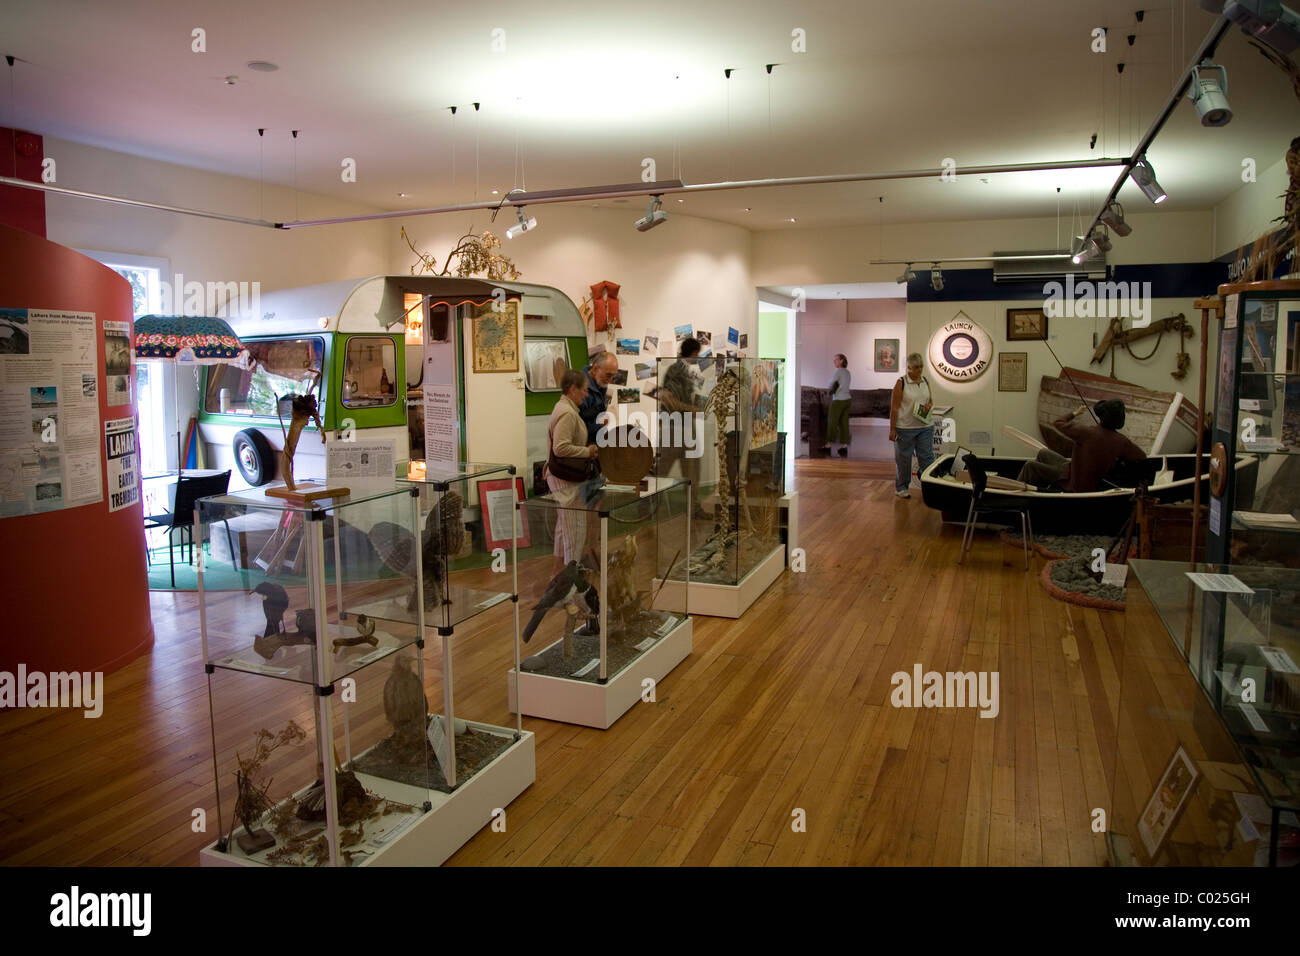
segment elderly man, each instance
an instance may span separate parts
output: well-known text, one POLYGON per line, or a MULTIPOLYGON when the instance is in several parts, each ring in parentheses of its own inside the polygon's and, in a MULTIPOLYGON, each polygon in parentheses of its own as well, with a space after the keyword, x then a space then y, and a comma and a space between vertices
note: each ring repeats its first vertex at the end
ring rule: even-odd
POLYGON ((587 429, 588 445, 597 445, 597 434, 601 425, 598 418, 607 408, 607 389, 618 370, 617 356, 607 351, 599 354, 594 361, 583 369, 587 380, 587 390, 578 408, 579 413, 587 429))

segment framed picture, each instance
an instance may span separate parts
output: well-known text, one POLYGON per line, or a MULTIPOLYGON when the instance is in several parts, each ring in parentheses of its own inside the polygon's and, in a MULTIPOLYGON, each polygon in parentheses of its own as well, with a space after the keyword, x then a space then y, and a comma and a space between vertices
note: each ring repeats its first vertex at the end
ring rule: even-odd
POLYGON ((874 371, 881 372, 897 372, 899 368, 899 339, 894 338, 890 339, 874 339, 874 371))
POLYGON ((519 338, 519 302, 510 300, 497 312, 495 302, 474 309, 471 321, 472 331, 472 358, 473 370, 477 373, 502 372, 519 372, 519 354, 517 346, 519 338))
POLYGON ((1042 309, 1007 309, 1007 326, 1006 337, 1008 341, 1046 340, 1048 336, 1047 316, 1042 309))
MULTIPOLYGON (((510 546, 511 522, 511 513, 516 511, 515 502, 526 499, 523 478, 517 476, 512 480, 508 478, 479 480, 478 488, 486 548, 490 551, 498 547, 506 548, 510 546)), ((530 546, 531 541, 527 509, 518 509, 519 522, 517 544, 521 549, 530 546)))
POLYGON ((1004 352, 999 354, 998 392, 1027 392, 1027 352, 1004 352))
POLYGON ((1196 766, 1183 748, 1179 746, 1168 763, 1138 821, 1138 831, 1149 862, 1155 860, 1178 821, 1194 789, 1200 774, 1196 766))

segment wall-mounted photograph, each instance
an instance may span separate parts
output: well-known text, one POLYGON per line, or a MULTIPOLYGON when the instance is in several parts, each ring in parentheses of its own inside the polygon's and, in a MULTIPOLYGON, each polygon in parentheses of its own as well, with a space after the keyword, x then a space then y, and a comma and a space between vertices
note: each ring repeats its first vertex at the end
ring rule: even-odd
POLYGON ((1046 313, 1041 309, 1007 309, 1007 322, 1006 337, 1008 341, 1046 340, 1048 336, 1048 325, 1046 313))
POLYGON ((874 340, 874 371, 881 372, 897 372, 899 368, 899 354, 900 340, 896 338, 874 340))

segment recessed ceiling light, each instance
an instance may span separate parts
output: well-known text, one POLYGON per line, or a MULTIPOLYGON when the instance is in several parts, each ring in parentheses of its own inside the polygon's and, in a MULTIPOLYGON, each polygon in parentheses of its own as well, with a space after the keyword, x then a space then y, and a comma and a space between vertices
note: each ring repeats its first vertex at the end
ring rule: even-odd
POLYGON ((493 189, 491 192, 492 195, 497 195, 499 194, 499 190, 493 189))
POLYGON ((238 79, 237 75, 227 75, 224 79, 225 85, 235 85, 238 79))
POLYGON ((676 201, 679 203, 684 203, 684 199, 678 198, 676 201))
POLYGON ((255 60, 247 62, 246 67, 251 70, 259 72, 274 72, 279 69, 278 65, 268 61, 255 60))
POLYGON ((406 198, 408 194, 404 192, 400 192, 396 195, 400 198, 406 198))
POLYGON ((745 212, 749 212, 751 211, 751 207, 745 207, 744 210, 745 212))
POLYGON ((797 220, 793 217, 792 217, 788 219, 791 223, 795 223, 797 220))

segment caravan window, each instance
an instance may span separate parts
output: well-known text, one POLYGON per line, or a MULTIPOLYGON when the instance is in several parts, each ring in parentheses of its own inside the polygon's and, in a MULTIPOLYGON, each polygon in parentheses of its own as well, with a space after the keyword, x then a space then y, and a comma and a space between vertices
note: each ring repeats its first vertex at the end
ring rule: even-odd
POLYGON ((397 400, 396 373, 396 354, 393 339, 385 336, 357 335, 349 338, 346 347, 343 380, 341 384, 342 401, 345 407, 376 407, 393 405, 397 400))
MULTIPOLYGON (((251 356, 250 369, 240 369, 232 365, 215 365, 210 368, 205 397, 205 411, 212 413, 276 418, 276 397, 292 393, 304 394, 314 386, 315 376, 312 370, 322 368, 324 360, 324 343, 322 337, 244 342, 251 356)), ((323 418, 325 395, 318 395, 323 418)))

